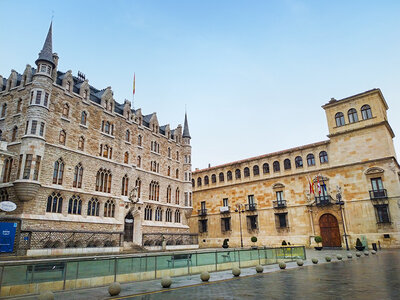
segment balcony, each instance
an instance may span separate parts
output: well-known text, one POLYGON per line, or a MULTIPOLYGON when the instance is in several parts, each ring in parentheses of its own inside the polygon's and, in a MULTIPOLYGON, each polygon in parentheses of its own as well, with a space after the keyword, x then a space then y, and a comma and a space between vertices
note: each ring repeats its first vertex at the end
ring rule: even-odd
POLYGON ((224 206, 220 207, 220 212, 221 214, 230 213, 230 206, 224 206))
POLYGON ((276 208, 283 208, 287 207, 286 200, 275 200, 277 201, 273 201, 273 207, 276 208))
POLYGON ((257 210, 257 204, 255 203, 248 203, 250 204, 245 204, 245 210, 248 211, 253 211, 257 210))
POLYGON ((375 200, 386 199, 387 197, 387 190, 385 189, 382 189, 378 190, 370 190, 369 192, 370 198, 371 200, 375 200))
POLYGON ((315 196, 315 202, 317 206, 324 206, 332 204, 334 204, 332 197, 329 195, 323 195, 321 196, 315 196))
POLYGON ((198 215, 201 216, 206 216, 207 214, 207 209, 203 208, 205 209, 202 209, 198 210, 198 215))

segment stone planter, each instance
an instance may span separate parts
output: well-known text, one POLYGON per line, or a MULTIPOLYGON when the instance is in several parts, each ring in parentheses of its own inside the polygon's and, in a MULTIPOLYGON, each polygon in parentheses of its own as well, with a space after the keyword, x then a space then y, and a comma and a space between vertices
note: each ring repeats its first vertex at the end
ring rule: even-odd
POLYGON ((330 256, 326 256, 325 258, 326 262, 331 262, 331 258, 332 259, 330 256))
POLYGON ((257 265, 256 268, 255 267, 257 273, 263 273, 263 267, 261 265, 257 265))
POLYGON ((363 252, 365 256, 368 256, 369 254, 369 250, 368 252, 367 250, 363 252))
POLYGON ((200 276, 201 280, 205 282, 209 281, 210 277, 210 275, 207 271, 203 271, 205 272, 202 272, 200 276))
POLYGON ((356 255, 357 257, 361 257, 361 252, 358 252, 357 250, 356 255))
POLYGON ((111 284, 110 285, 108 289, 108 293, 109 291, 110 296, 115 296, 119 295, 121 291, 121 287, 119 282, 115 282, 111 284))
POLYGON ((286 267, 286 263, 282 262, 279 263, 279 268, 281 269, 285 269, 286 267))
POLYGON ((164 288, 169 288, 171 286, 172 282, 171 278, 168 276, 164 277, 161 280, 161 286, 164 288))
POLYGON ((240 276, 241 272, 240 268, 235 267, 233 268, 232 269, 232 274, 236 277, 240 276))
POLYGON ((311 260, 313 264, 318 264, 318 259, 316 258, 312 258, 312 260, 311 260))
POLYGON ((43 293, 42 291, 38 297, 39 300, 54 300, 54 293, 50 291, 44 291, 43 293))
POLYGON ((377 252, 375 250, 371 250, 371 254, 375 255, 377 252))
POLYGON ((304 262, 302 259, 297 259, 296 262, 298 266, 303 266, 304 262))
POLYGON ((347 258, 351 259, 353 257, 351 253, 347 253, 347 258))
POLYGON ((321 247, 317 246, 319 247, 315 247, 314 246, 315 250, 320 251, 324 248, 322 247, 321 247))
POLYGON ((338 260, 342 260, 342 255, 338 254, 337 253, 336 257, 338 260))

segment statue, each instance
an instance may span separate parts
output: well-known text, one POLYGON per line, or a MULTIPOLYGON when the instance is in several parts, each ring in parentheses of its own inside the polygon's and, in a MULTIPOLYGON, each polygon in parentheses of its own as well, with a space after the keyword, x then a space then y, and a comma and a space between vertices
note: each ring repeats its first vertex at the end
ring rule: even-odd
POLYGON ((136 186, 130 191, 129 198, 130 202, 133 204, 138 202, 139 200, 137 196, 138 196, 138 187, 136 186))

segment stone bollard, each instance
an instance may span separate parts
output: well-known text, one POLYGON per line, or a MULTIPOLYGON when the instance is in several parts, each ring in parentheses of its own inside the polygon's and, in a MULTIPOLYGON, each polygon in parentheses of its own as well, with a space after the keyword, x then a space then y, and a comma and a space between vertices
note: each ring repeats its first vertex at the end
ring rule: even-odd
POLYGON ((338 260, 342 260, 342 255, 338 254, 337 253, 336 257, 338 260))
POLYGON ((42 291, 38 297, 39 300, 54 300, 54 293, 51 291, 43 291, 43 293, 42 291))
POLYGON ((312 258, 312 260, 311 260, 313 264, 318 264, 318 259, 316 258, 312 258))
POLYGON ((369 251, 366 250, 363 252, 365 256, 368 256, 369 255, 369 251))
POLYGON ((303 266, 304 262, 302 259, 297 259, 296 262, 298 266, 303 266))
POLYGON ((121 287, 119 282, 114 282, 112 283, 111 283, 108 289, 108 291, 110 295, 111 296, 115 296, 119 295, 121 291, 121 287))
POLYGON ((232 274, 236 277, 240 276, 241 272, 240 268, 236 267, 232 268, 232 274))
POLYGON ((326 262, 331 262, 331 257, 330 256, 326 256, 325 258, 326 262))
POLYGON ((162 278, 161 281, 161 286, 164 288, 169 288, 171 286, 172 282, 171 278, 168 276, 166 276, 162 278))
POLYGON ((209 272, 205 271, 201 273, 200 277, 203 282, 205 282, 209 281, 210 277, 210 276, 209 272))
POLYGON ((353 257, 351 253, 347 253, 347 258, 351 259, 353 257))
POLYGON ((286 263, 284 262, 280 262, 279 265, 280 269, 285 269, 286 267, 286 263))
POLYGON ((371 254, 375 255, 377 252, 375 250, 371 250, 371 254))
POLYGON ((263 267, 261 265, 257 265, 256 268, 255 267, 257 273, 263 273, 263 267))
POLYGON ((356 254, 357 257, 361 257, 361 252, 357 251, 356 254))

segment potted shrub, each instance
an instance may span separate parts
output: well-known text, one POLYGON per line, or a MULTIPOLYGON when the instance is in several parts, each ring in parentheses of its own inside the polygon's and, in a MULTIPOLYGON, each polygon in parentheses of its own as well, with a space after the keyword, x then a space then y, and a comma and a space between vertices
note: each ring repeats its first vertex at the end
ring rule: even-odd
POLYGON ((316 236, 315 235, 314 240, 318 245, 319 246, 315 247, 315 250, 319 250, 318 251, 322 250, 323 247, 319 245, 322 243, 322 237, 320 236, 316 236))
POLYGON ((257 241, 258 240, 256 236, 252 236, 254 237, 251 237, 251 242, 253 242, 252 250, 253 249, 257 249, 257 246, 255 244, 257 241))
POLYGON ((361 240, 358 238, 357 237, 356 244, 355 248, 359 251, 363 251, 365 247, 364 245, 363 247, 361 240))
POLYGON ((226 248, 224 249, 228 248, 229 248, 229 247, 228 243, 229 239, 224 239, 223 243, 222 248, 226 248))
POLYGON ((282 246, 287 246, 287 243, 284 239, 282 242, 282 246))

